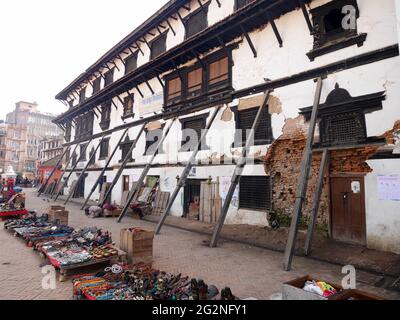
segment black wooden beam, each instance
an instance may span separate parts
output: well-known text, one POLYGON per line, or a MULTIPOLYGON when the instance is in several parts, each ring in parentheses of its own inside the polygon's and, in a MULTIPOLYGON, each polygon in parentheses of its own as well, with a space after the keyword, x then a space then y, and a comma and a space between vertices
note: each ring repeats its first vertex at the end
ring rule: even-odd
POLYGON ((206 65, 204 63, 201 59, 199 55, 196 51, 192 50, 191 51, 193 55, 194 55, 196 59, 199 63, 204 71, 208 70, 207 69, 206 65))
POLYGON ((314 29, 309 16, 307 9, 305 5, 305 1, 303 0, 299 0, 301 9, 302 9, 303 15, 305 19, 307 25, 309 29, 311 35, 315 34, 314 33, 314 29))
POLYGON ((168 19, 166 21, 174 36, 176 36, 176 33, 168 19))
POLYGON ((217 39, 224 51, 228 57, 228 58, 230 61, 231 66, 234 66, 234 62, 232 57, 231 56, 230 52, 223 41, 218 35, 217 38, 217 39))
POLYGON ((118 106, 116 104, 113 100, 112 98, 111 101, 111 102, 114 106, 116 110, 118 110, 118 106))
POLYGON ((119 100, 122 105, 123 106, 124 106, 124 102, 120 96, 118 95, 116 96, 118 100, 119 100))
POLYGON ((120 61, 121 61, 125 68, 126 64, 124 60, 123 60, 120 54, 119 53, 118 57, 120 61))
POLYGON ((157 78, 163 89, 165 86, 165 85, 162 81, 159 75, 157 75, 157 78))
POLYGON ((113 59, 112 63, 116 68, 119 72, 120 70, 119 68, 113 59))
POLYGON ((216 0, 217 3, 219 8, 221 8, 221 4, 219 0, 216 0))
POLYGON ((135 45, 136 45, 138 50, 140 51, 143 56, 145 55, 139 44, 136 42, 135 45))
POLYGON ((142 98, 144 98, 144 96, 139 87, 139 86, 134 87, 136 88, 136 89, 139 93, 142 98))
POLYGON ((156 34, 149 31, 148 30, 148 34, 149 34, 154 37, 155 35, 156 37, 156 34))
POLYGON ((180 14, 178 10, 177 13, 177 17, 178 15, 179 19, 183 25, 184 27, 185 25, 185 24, 184 20, 180 14))
POLYGON ((173 16, 170 16, 173 20, 178 21, 178 17, 177 19, 176 17, 172 15, 173 16))
POLYGON ((281 48, 282 46, 283 48, 283 41, 275 23, 274 20, 270 20, 271 25, 278 42, 281 48))
POLYGON ((155 93, 153 89, 149 83, 148 81, 144 80, 144 81, 146 84, 148 88, 151 92, 154 96, 154 92, 155 93))
POLYGON ((247 30, 246 32, 244 28, 241 24, 239 25, 249 45, 252 51, 255 58, 257 57, 257 52, 250 37, 247 32, 247 30))
POLYGON ((189 6, 185 5, 184 4, 183 8, 190 12, 191 11, 190 4, 189 6))
POLYGON ((149 49, 150 50, 151 50, 151 46, 150 45, 145 37, 143 37, 144 43, 146 44, 149 49))

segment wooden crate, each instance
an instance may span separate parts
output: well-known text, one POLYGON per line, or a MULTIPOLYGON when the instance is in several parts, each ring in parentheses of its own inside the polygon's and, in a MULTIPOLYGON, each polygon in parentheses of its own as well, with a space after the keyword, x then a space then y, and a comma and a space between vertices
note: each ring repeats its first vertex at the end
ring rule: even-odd
POLYGON ((65 207, 59 206, 50 206, 48 209, 49 222, 55 223, 57 224, 68 225, 69 216, 69 212, 65 210, 65 207))
POLYGON ((153 246, 154 232, 143 230, 139 232, 133 232, 128 229, 121 229, 120 234, 120 248, 127 253, 127 260, 129 264, 134 264, 142 262, 149 264, 152 264, 153 258, 153 246))
POLYGON ((218 180, 215 182, 209 182, 207 181, 201 182, 200 202, 199 219, 200 221, 212 224, 214 224, 217 222, 221 209, 222 204, 222 200, 219 193, 219 182, 218 180))
POLYGON ((160 216, 164 211, 168 203, 170 196, 170 192, 157 192, 151 214, 156 216, 160 216))

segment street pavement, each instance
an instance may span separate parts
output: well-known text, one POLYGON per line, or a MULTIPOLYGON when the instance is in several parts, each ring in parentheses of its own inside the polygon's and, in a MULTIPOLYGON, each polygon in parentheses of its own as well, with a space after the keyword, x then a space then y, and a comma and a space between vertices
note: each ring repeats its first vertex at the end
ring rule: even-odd
MULTIPOLYGON (((282 253, 254 247, 234 242, 222 241, 218 248, 212 249, 207 246, 209 236, 165 226, 160 234, 154 238, 154 262, 153 267, 172 273, 181 273, 189 276, 203 279, 209 284, 213 284, 221 289, 226 286, 230 287, 235 295, 242 298, 270 299, 281 292, 282 283, 308 274, 318 278, 340 284, 344 275, 340 266, 300 257, 295 257, 292 272, 284 272, 281 265, 283 257, 282 253)), ((4 229, 1 222, 0 229, 0 299, 25 300, 59 300, 72 299, 72 281, 61 282, 57 281, 55 289, 46 290, 41 287, 43 278, 42 267, 47 263, 20 239, 16 238, 4 229)), ((150 231, 156 227, 154 223, 126 217, 119 225, 114 218, 103 218, 91 219, 86 216, 78 204, 70 203, 66 206, 70 214, 69 220, 72 227, 96 226, 110 231, 116 244, 119 244, 120 229, 128 227, 140 227, 150 231)), ((380 275, 358 271, 357 276, 357 288, 391 299, 400 299, 400 293, 379 288, 370 285, 378 280, 380 275)), ((27 189, 27 207, 30 211, 34 209, 43 214, 49 206, 56 203, 36 197, 36 191, 32 189, 27 189)), ((62 201, 58 201, 57 205, 62 205, 62 201)))

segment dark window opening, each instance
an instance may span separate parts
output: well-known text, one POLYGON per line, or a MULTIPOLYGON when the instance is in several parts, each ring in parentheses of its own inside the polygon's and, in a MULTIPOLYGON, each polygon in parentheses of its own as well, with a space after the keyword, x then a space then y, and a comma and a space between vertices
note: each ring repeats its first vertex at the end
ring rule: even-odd
POLYGON ((110 139, 108 138, 102 141, 100 145, 100 152, 99 159, 102 160, 107 158, 109 154, 109 143, 110 139))
POLYGON ((72 166, 75 166, 77 162, 77 155, 75 151, 72 156, 72 166))
POLYGON ((255 0, 235 0, 235 10, 237 10, 241 8, 254 1, 255 0))
POLYGON ((150 43, 151 52, 150 59, 152 60, 156 58, 160 55, 166 51, 166 45, 167 33, 164 33, 150 43))
MULTIPOLYGON (((262 112, 258 125, 255 130, 254 139, 254 145, 264 145, 272 142, 273 138, 272 135, 271 116, 269 112, 267 107, 265 107, 262 112)), ((247 130, 252 129, 256 116, 260 108, 252 108, 245 110, 237 112, 236 123, 236 129, 238 129, 237 133, 241 135, 241 140, 235 142, 240 142, 244 146, 247 140, 247 130)))
POLYGON ((106 87, 113 83, 114 79, 114 69, 112 69, 106 73, 105 76, 105 84, 104 86, 106 87))
MULTIPOLYGON (((187 136, 183 135, 181 144, 182 150, 180 151, 189 152, 196 150, 197 145, 201 138, 202 132, 206 127, 206 121, 208 114, 207 114, 200 117, 196 117, 188 119, 181 119, 182 125, 182 130, 192 130, 187 133, 190 134, 196 133, 193 137, 188 135, 187 136)), ((209 149, 204 138, 201 143, 200 150, 204 150, 209 149)))
POLYGON ((89 154, 89 163, 90 165, 94 165, 96 160, 94 155, 95 151, 95 150, 93 147, 89 154))
POLYGON ((208 12, 208 6, 206 7, 201 8, 196 12, 195 12, 185 19, 185 39, 187 39, 196 34, 207 28, 208 26, 207 16, 208 12))
POLYGON ((66 124, 65 138, 66 142, 70 142, 71 139, 72 125, 71 121, 68 121, 66 124))
POLYGON ((265 211, 271 209, 272 196, 271 189, 270 177, 258 176, 243 176, 240 178, 239 189, 239 209, 261 210, 265 211))
POLYGON ((80 104, 84 102, 86 99, 86 87, 84 88, 82 88, 79 93, 79 102, 80 104))
POLYGON ((365 33, 358 35, 357 30, 357 20, 359 17, 359 10, 356 0, 338 0, 336 1, 332 1, 326 4, 311 10, 314 33, 314 48, 307 54, 311 61, 316 57, 347 47, 357 44, 359 46, 363 45, 367 35, 365 33), (355 17, 349 18, 349 10, 342 14, 342 11, 345 6, 350 6, 354 8, 355 17), (348 23, 352 21, 356 22, 354 26, 352 26, 348 23))
POLYGON ((110 100, 102 105, 101 112, 101 120, 99 124, 102 130, 106 130, 108 129, 110 125, 111 113, 112 106, 110 100))
POLYGON ((101 193, 103 186, 103 184, 107 183, 107 177, 105 176, 104 175, 100 181, 99 186, 99 193, 101 193))
POLYGON ((80 145, 80 151, 79 162, 85 161, 87 160, 86 157, 86 153, 85 146, 87 145, 80 145))
POLYGON ((76 131, 75 136, 76 134, 76 139, 82 139, 90 137, 93 133, 94 113, 90 112, 86 114, 77 118, 76 119, 76 131))
POLYGON ((120 162, 123 162, 128 155, 128 153, 129 155, 129 162, 131 162, 133 161, 132 152, 129 154, 129 152, 129 151, 133 144, 133 141, 130 140, 129 136, 127 136, 124 141, 120 144, 120 148, 122 153, 120 162))
POLYGON ((74 100, 70 100, 68 103, 69 105, 69 109, 72 109, 74 106, 74 100))
POLYGON ((127 74, 133 71, 137 68, 137 61, 138 55, 139 54, 135 53, 133 54, 132 54, 128 57, 125 60, 125 74, 127 74))
POLYGON ((123 116, 129 116, 133 115, 133 111, 134 101, 131 96, 129 96, 124 98, 124 107, 123 116))
POLYGON ((100 78, 96 78, 93 83, 93 94, 94 94, 100 91, 101 85, 101 78, 99 77, 100 78))

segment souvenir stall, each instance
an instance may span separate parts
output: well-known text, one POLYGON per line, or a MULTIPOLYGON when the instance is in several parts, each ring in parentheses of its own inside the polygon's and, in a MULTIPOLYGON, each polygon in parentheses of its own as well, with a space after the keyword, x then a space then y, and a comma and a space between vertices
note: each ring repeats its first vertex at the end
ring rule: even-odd
POLYGON ((1 197, 0 214, 0 218, 21 217, 29 212, 25 209, 25 196, 22 192, 22 188, 15 187, 15 180, 17 176, 12 167, 9 167, 6 173, 2 176, 1 185, 1 197))
POLYGON ((115 265, 111 268, 107 268, 102 272, 95 275, 90 275, 80 276, 73 279, 73 297, 77 300, 237 300, 229 288, 225 288, 219 292, 218 288, 213 285, 209 285, 200 279, 191 279, 180 274, 169 274, 165 272, 153 269, 147 264, 142 263, 131 266, 127 266, 115 265))

